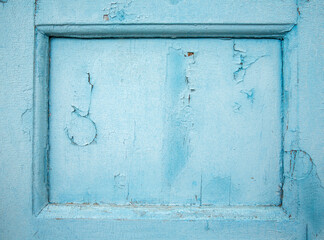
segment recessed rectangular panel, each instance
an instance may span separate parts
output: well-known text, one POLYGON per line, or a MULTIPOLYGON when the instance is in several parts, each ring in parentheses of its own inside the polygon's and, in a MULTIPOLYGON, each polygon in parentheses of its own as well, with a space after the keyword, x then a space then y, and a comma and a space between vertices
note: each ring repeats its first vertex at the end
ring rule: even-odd
POLYGON ((75 39, 53 38, 51 42, 49 124, 49 194, 51 203, 88 203, 192 205, 280 205, 281 101, 281 45, 279 40, 263 40, 243 39, 231 40, 209 39, 75 39))

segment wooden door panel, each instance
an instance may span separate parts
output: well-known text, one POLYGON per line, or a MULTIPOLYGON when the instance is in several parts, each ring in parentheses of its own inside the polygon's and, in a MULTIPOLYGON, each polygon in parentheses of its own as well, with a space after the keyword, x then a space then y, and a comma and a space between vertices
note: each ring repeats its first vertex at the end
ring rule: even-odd
POLYGON ((49 111, 49 202, 54 203, 111 203, 115 204, 210 205, 276 205, 280 204, 281 127, 280 113, 281 105, 281 43, 277 40, 245 40, 191 39, 174 40, 166 39, 118 39, 86 40, 53 38, 51 42, 51 51, 49 111))

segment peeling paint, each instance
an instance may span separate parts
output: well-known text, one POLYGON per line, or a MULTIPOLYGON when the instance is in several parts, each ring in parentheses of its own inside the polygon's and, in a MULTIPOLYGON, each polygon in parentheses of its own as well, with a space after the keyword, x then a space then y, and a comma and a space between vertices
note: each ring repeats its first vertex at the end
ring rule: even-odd
POLYGON ((233 58, 234 60, 236 65, 239 65, 233 73, 233 81, 237 83, 236 84, 243 82, 247 72, 247 68, 248 69, 255 63, 260 59, 266 56, 267 55, 263 55, 258 57, 254 57, 248 56, 247 51, 238 47, 236 42, 234 40, 233 43, 233 58))
MULTIPOLYGON (((73 144, 80 146, 85 146, 89 145, 94 142, 97 136, 97 130, 96 125, 90 117, 90 112, 92 93, 94 85, 91 81, 90 73, 87 73, 87 79, 88 87, 89 91, 86 90, 89 96, 87 101, 81 101, 81 108, 71 105, 73 110, 71 113, 71 119, 65 130, 67 134, 67 136, 73 144)), ((76 92, 77 102, 80 98, 76 92)), ((85 100, 82 97, 81 100, 85 100)), ((83 97, 85 95, 80 95, 83 97)))
POLYGON ((185 57, 189 57, 194 55, 196 53, 192 52, 188 52, 184 54, 185 57))
POLYGON ((126 9, 129 8, 133 1, 134 0, 127 0, 123 2, 115 1, 117 2, 111 2, 109 6, 109 7, 103 9, 104 12, 106 12, 103 16, 103 20, 106 21, 114 20, 115 19, 121 22, 124 21, 127 15, 126 9))
POLYGON ((69 124, 66 129, 67 135, 71 142, 72 143, 79 146, 86 146, 90 144, 94 141, 97 136, 97 131, 95 123, 87 116, 85 117, 80 115, 77 110, 76 110, 72 112, 72 118, 69 124))
POLYGON ((104 14, 103 16, 103 20, 108 21, 109 19, 109 15, 108 14, 104 14))

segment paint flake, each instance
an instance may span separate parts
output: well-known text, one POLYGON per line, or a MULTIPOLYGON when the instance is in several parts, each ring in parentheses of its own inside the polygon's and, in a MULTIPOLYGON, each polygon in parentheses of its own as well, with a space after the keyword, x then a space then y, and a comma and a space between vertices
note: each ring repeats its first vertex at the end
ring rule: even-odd
MULTIPOLYGON (((90 117, 90 112, 92 93, 94 85, 91 81, 90 73, 87 73, 87 80, 90 89, 89 94, 89 99, 87 107, 82 110, 78 107, 71 105, 73 109, 71 113, 71 119, 68 125, 65 130, 68 137, 73 144, 80 146, 85 146, 89 145, 94 142, 97 136, 97 130, 96 125, 90 117)), ((83 105, 82 107, 84 107, 84 103, 83 105)))

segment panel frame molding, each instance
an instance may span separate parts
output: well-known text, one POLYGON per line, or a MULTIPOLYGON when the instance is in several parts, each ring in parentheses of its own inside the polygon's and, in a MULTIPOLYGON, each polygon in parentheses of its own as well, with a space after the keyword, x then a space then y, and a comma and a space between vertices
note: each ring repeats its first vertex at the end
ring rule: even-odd
POLYGON ((289 23, 267 24, 223 24, 217 23, 213 24, 207 23, 160 24, 152 23, 150 24, 45 24, 37 25, 37 30, 47 36, 52 37, 63 37, 86 38, 134 38, 138 37, 143 38, 188 38, 190 37, 199 38, 205 37, 222 38, 279 38, 283 36, 293 28, 294 24, 289 23))
POLYGON ((40 218, 94 218, 118 220, 154 219, 165 220, 197 220, 202 219, 211 220, 238 219, 276 221, 296 220, 298 216, 297 209, 297 189, 293 188, 290 192, 284 192, 284 186, 292 184, 293 179, 286 178, 285 163, 290 161, 288 151, 294 151, 295 143, 298 139, 298 132, 294 135, 289 134, 298 127, 298 109, 297 102, 289 102, 289 96, 296 94, 298 84, 296 74, 291 73, 298 73, 297 54, 297 48, 291 48, 291 43, 295 41, 297 37, 294 33, 295 23, 288 24, 108 24, 44 24, 36 25, 35 30, 34 75, 33 117, 33 158, 32 167, 33 171, 32 194, 33 207, 32 211, 34 216, 40 218), (282 43, 282 73, 281 86, 282 140, 282 155, 280 160, 282 180, 280 192, 281 196, 281 203, 277 206, 252 206, 214 207, 205 206, 197 207, 163 206, 159 207, 146 205, 142 206, 136 205, 118 206, 111 204, 98 205, 94 204, 54 204, 50 203, 48 174, 49 170, 49 159, 48 154, 50 146, 48 140, 49 104, 49 75, 50 53, 50 37, 95 38, 259 38, 281 39, 282 43))

